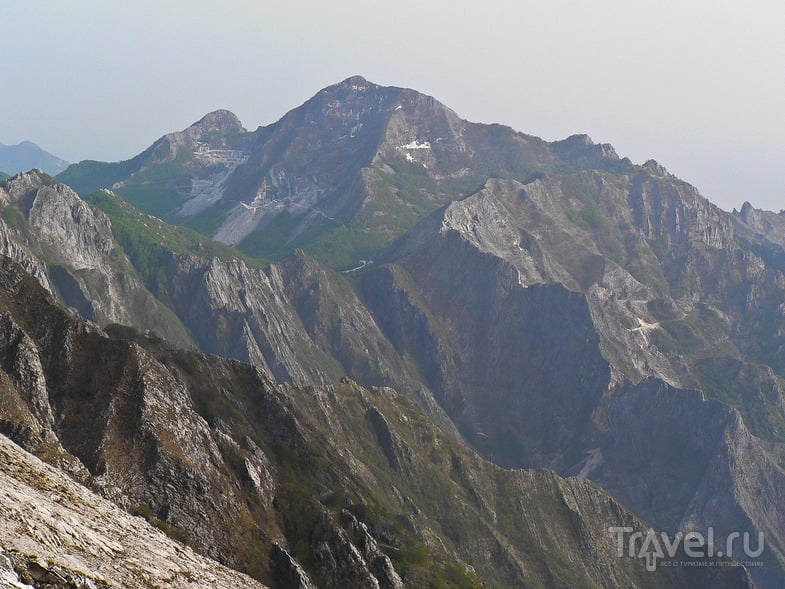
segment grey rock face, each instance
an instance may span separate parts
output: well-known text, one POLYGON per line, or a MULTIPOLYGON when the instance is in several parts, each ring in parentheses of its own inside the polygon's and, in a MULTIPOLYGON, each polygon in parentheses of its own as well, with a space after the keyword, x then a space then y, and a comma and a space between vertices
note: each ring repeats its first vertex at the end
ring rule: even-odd
POLYGON ((315 589, 306 572, 286 550, 275 544, 273 547, 272 557, 278 581, 281 587, 288 589, 315 589))
POLYGON ((322 513, 320 524, 330 529, 326 538, 315 547, 314 553, 316 560, 316 565, 320 575, 330 580, 328 587, 336 589, 340 587, 349 586, 364 589, 380 589, 379 580, 372 574, 366 561, 343 529, 335 524, 327 513, 322 513))
MULTIPOLYGON (((782 573, 783 528, 773 531, 779 518, 765 506, 775 505, 785 485, 774 465, 783 447, 776 430, 757 422, 760 438, 749 432, 756 422, 745 403, 724 396, 740 388, 755 396, 768 389, 767 419, 779 420, 783 409, 776 367, 757 372, 738 358, 743 349, 752 363, 764 357, 748 345, 753 339, 777 347, 783 318, 771 313, 782 290, 782 267, 775 256, 749 240, 751 232, 662 170, 644 168, 644 173, 616 178, 600 173, 581 173, 567 181, 544 178, 524 185, 514 181, 490 181, 476 195, 452 204, 420 225, 392 253, 410 280, 396 283, 422 310, 417 314, 395 303, 375 307, 391 340, 402 341, 400 325, 408 323, 406 351, 421 358, 447 358, 432 368, 431 388, 474 446, 508 466, 544 466, 596 480, 650 521, 671 531, 707 528, 721 522, 725 531, 764 531, 769 542, 766 568, 756 572, 763 586, 776 586, 782 573), (770 477, 755 490, 759 476, 727 466, 743 451, 746 467, 770 477), (771 328, 752 327, 764 307, 771 328), (719 379, 713 371, 727 370, 727 377, 719 379), (438 354, 422 352, 430 346, 441 350, 438 354)), ((367 271, 362 280, 371 306, 375 300, 391 301, 390 270, 367 271), (386 300, 376 293, 387 288, 386 300)), ((775 354, 768 354, 765 361, 782 366, 775 354)))
MULTIPOLYGON (((366 525, 359 520, 347 510, 341 510, 340 521, 348 536, 357 547, 365 560, 369 564, 370 571, 376 578, 381 589, 403 589, 404 585, 402 580, 395 570, 388 556, 379 549, 377 542, 370 534, 366 525)), ((377 411, 378 415, 383 416, 377 411)))
POLYGON ((38 587, 45 587, 49 589, 108 589, 109 585, 86 576, 82 573, 77 573, 37 557, 27 556, 12 552, 7 554, 0 553, 0 582, 2 586, 11 589, 34 589, 38 587))
POLYGON ((404 441, 399 438, 391 429, 389 424, 383 414, 375 407, 371 407, 367 414, 377 436, 380 445, 391 466, 395 470, 400 470, 403 466, 405 462, 412 460, 411 451, 404 441))
POLYGON ((260 270, 251 270, 241 261, 222 262, 216 258, 207 263, 194 257, 176 257, 171 260, 170 272, 175 310, 189 327, 203 350, 251 362, 268 370, 278 379, 297 382, 323 382, 335 377, 342 372, 333 359, 317 348, 309 338, 284 292, 275 281, 275 276, 260 270), (309 356, 314 359, 311 363, 302 360, 309 356))
POLYGON ((4 223, 0 223, 0 244, 3 254, 22 266, 29 273, 39 281, 46 290, 53 292, 54 288, 50 283, 46 265, 27 247, 22 243, 17 232, 11 229, 4 223))
POLYGON ((67 305, 75 307, 85 319, 104 325, 111 323, 133 324, 142 329, 151 329, 180 344, 187 345, 192 339, 172 313, 153 297, 137 277, 132 265, 120 251, 114 239, 109 219, 101 212, 90 207, 65 185, 55 184, 35 172, 18 174, 0 189, 0 206, 7 212, 5 220, 0 220, 0 252, 23 265, 51 293, 67 305))
POLYGON ((243 261, 203 260, 194 256, 174 255, 169 260, 166 272, 174 310, 188 329, 202 350, 252 363, 278 380, 302 385, 333 383, 348 373, 368 385, 385 386, 421 391, 424 406, 430 407, 429 412, 447 428, 453 427, 436 403, 432 402, 430 389, 419 376, 419 366, 401 354, 383 333, 377 322, 379 316, 371 312, 346 278, 320 265, 299 250, 285 260, 262 269, 249 268, 243 261))

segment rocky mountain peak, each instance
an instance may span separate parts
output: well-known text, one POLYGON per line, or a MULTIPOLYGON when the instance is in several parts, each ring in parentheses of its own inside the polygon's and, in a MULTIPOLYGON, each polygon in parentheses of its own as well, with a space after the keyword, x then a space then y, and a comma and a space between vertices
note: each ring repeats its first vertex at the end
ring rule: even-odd
POLYGON ((443 112, 448 112, 457 117, 450 109, 432 97, 412 89, 393 86, 384 86, 373 83, 360 76, 352 76, 339 83, 324 88, 304 105, 315 105, 325 117, 339 117, 367 123, 369 119, 381 114, 385 119, 399 111, 417 113, 419 117, 438 116, 443 112))
POLYGON ((596 144, 589 135, 583 134, 575 134, 553 144, 554 151, 563 157, 572 158, 589 157, 593 159, 619 160, 620 158, 611 144, 604 143, 596 144))
POLYGON ((18 203, 45 186, 51 186, 54 184, 53 179, 38 169, 34 169, 26 172, 21 172, 8 179, 5 184, 0 190, 0 202, 6 204, 12 202, 18 203))
POLYGON ((34 169, 26 172, 21 172, 10 178, 0 190, 0 200, 24 205, 25 202, 39 194, 46 194, 48 199, 52 197, 58 198, 63 197, 70 203, 81 201, 76 193, 69 186, 55 181, 52 177, 38 169, 34 169))
POLYGON ((562 141, 562 143, 570 145, 585 147, 593 146, 594 142, 589 135, 585 134, 575 134, 568 137, 562 141))
POLYGON ((197 161, 209 165, 215 163, 216 158, 220 160, 229 152, 237 151, 236 157, 241 158, 237 149, 239 145, 248 134, 237 116, 228 110, 221 109, 209 113, 183 131, 169 133, 161 138, 142 154, 142 168, 166 162, 170 162, 193 151, 197 161))
POLYGON ((203 133, 226 132, 233 132, 240 133, 246 130, 237 116, 229 110, 223 109, 219 109, 207 114, 198 121, 189 127, 189 129, 203 133))
POLYGON ((354 75, 343 80, 339 85, 345 87, 357 89, 364 89, 368 87, 378 87, 377 85, 370 82, 362 76, 358 75, 354 75))
POLYGON ((66 169, 69 163, 47 152, 31 141, 23 141, 16 145, 5 145, 0 142, 0 170, 10 174, 35 168, 39 168, 50 174, 56 174, 66 169))
POLYGON ((28 171, 19 172, 7 181, 8 186, 17 186, 40 187, 53 184, 53 179, 38 168, 35 168, 28 171))
POLYGON ((667 169, 654 159, 649 159, 644 163, 642 167, 648 172, 654 176, 662 177, 663 176, 671 176, 667 169))
POLYGON ((370 82, 361 76, 352 76, 338 83, 325 87, 310 100, 305 103, 306 111, 313 112, 308 106, 315 106, 317 111, 322 117, 338 117, 362 120, 370 113, 382 110, 390 110, 392 102, 402 89, 382 86, 370 82))

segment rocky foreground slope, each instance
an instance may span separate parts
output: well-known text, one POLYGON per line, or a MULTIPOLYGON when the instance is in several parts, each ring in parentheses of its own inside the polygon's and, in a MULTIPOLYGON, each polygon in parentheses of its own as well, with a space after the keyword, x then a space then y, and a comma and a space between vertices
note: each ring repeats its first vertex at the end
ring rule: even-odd
POLYGON ((145 589, 172 587, 201 587, 263 589, 261 584, 196 553, 157 530, 140 517, 134 517, 70 479, 64 472, 43 463, 0 434, 0 583, 0 587, 14 587, 13 581, 59 589, 73 587, 145 589))
POLYGON ((230 573, 153 530, 144 520, 203 554, 247 572, 273 587, 397 587, 449 586, 692 587, 698 578, 718 587, 752 586, 745 568, 645 570, 643 558, 619 558, 609 524, 645 530, 645 525, 592 482, 562 478, 550 471, 506 471, 483 460, 433 424, 422 412, 391 389, 365 388, 348 381, 336 386, 301 388, 277 384, 251 365, 178 350, 161 341, 118 326, 105 333, 56 305, 35 279, 6 258, 0 264, 0 432, 57 468, 47 467, 1 438, 0 545, 26 567, 26 579, 40 573, 32 559, 37 557, 54 576, 76 573, 110 586, 131 586, 130 577, 157 586, 255 586, 250 580, 230 573), (65 473, 138 517, 128 516, 65 477, 65 473))

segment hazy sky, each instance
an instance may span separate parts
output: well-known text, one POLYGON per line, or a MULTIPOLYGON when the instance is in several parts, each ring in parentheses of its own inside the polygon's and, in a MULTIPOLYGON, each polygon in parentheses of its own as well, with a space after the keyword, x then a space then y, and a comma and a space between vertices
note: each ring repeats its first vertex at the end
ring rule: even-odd
POLYGON ((552 141, 579 132, 614 145, 618 153, 640 163, 653 157, 723 208, 739 207, 744 200, 775 211, 785 208, 785 4, 784 0, 735 1, 717 0, 620 0, 426 1, 339 1, 161 0, 120 3, 92 0, 0 0, 0 142, 11 144, 28 139, 70 162, 85 159, 117 160, 132 157, 166 132, 182 129, 211 110, 224 107, 236 113, 249 130, 274 121, 324 87, 357 73, 376 83, 410 87, 431 94, 471 121, 502 123, 552 141))

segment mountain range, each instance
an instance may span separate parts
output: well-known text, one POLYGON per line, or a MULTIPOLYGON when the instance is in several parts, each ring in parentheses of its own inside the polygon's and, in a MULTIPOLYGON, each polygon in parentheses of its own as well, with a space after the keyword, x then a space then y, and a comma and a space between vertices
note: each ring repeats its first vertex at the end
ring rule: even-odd
POLYGON ((8 175, 36 168, 41 170, 48 174, 55 175, 63 171, 68 167, 69 163, 49 153, 30 141, 25 141, 15 145, 5 145, 0 142, 0 174, 8 175))
POLYGON ((377 86, 357 76, 323 90, 272 125, 247 133, 236 116, 227 111, 214 111, 182 132, 168 134, 133 159, 113 164, 87 161, 72 166, 58 178, 85 195, 106 187, 142 211, 194 229, 256 257, 278 259, 298 246, 331 266, 348 267, 403 235, 419 220, 445 204, 477 191, 489 177, 526 181, 549 170, 622 169, 631 162, 617 158, 611 147, 588 145, 584 136, 552 144, 499 125, 480 125, 464 121, 438 101, 412 90, 377 86))
POLYGON ((35 171, 4 180, 0 193, 0 251, 9 258, 2 270, 3 400, 0 432, 97 493, 178 537, 204 555, 276 587, 526 586, 572 587, 781 586, 784 577, 785 393, 785 218, 747 205, 725 213, 652 160, 639 166, 581 134, 553 144, 499 125, 470 124, 434 99, 411 90, 381 87, 355 76, 322 91, 272 125, 248 132, 228 110, 211 113, 184 131, 164 136, 137 157, 120 163, 80 162, 54 178, 35 171), (611 526, 679 532, 716 530, 718 546, 733 532, 766 538, 759 566, 645 570, 642 558, 616 558, 611 526))

